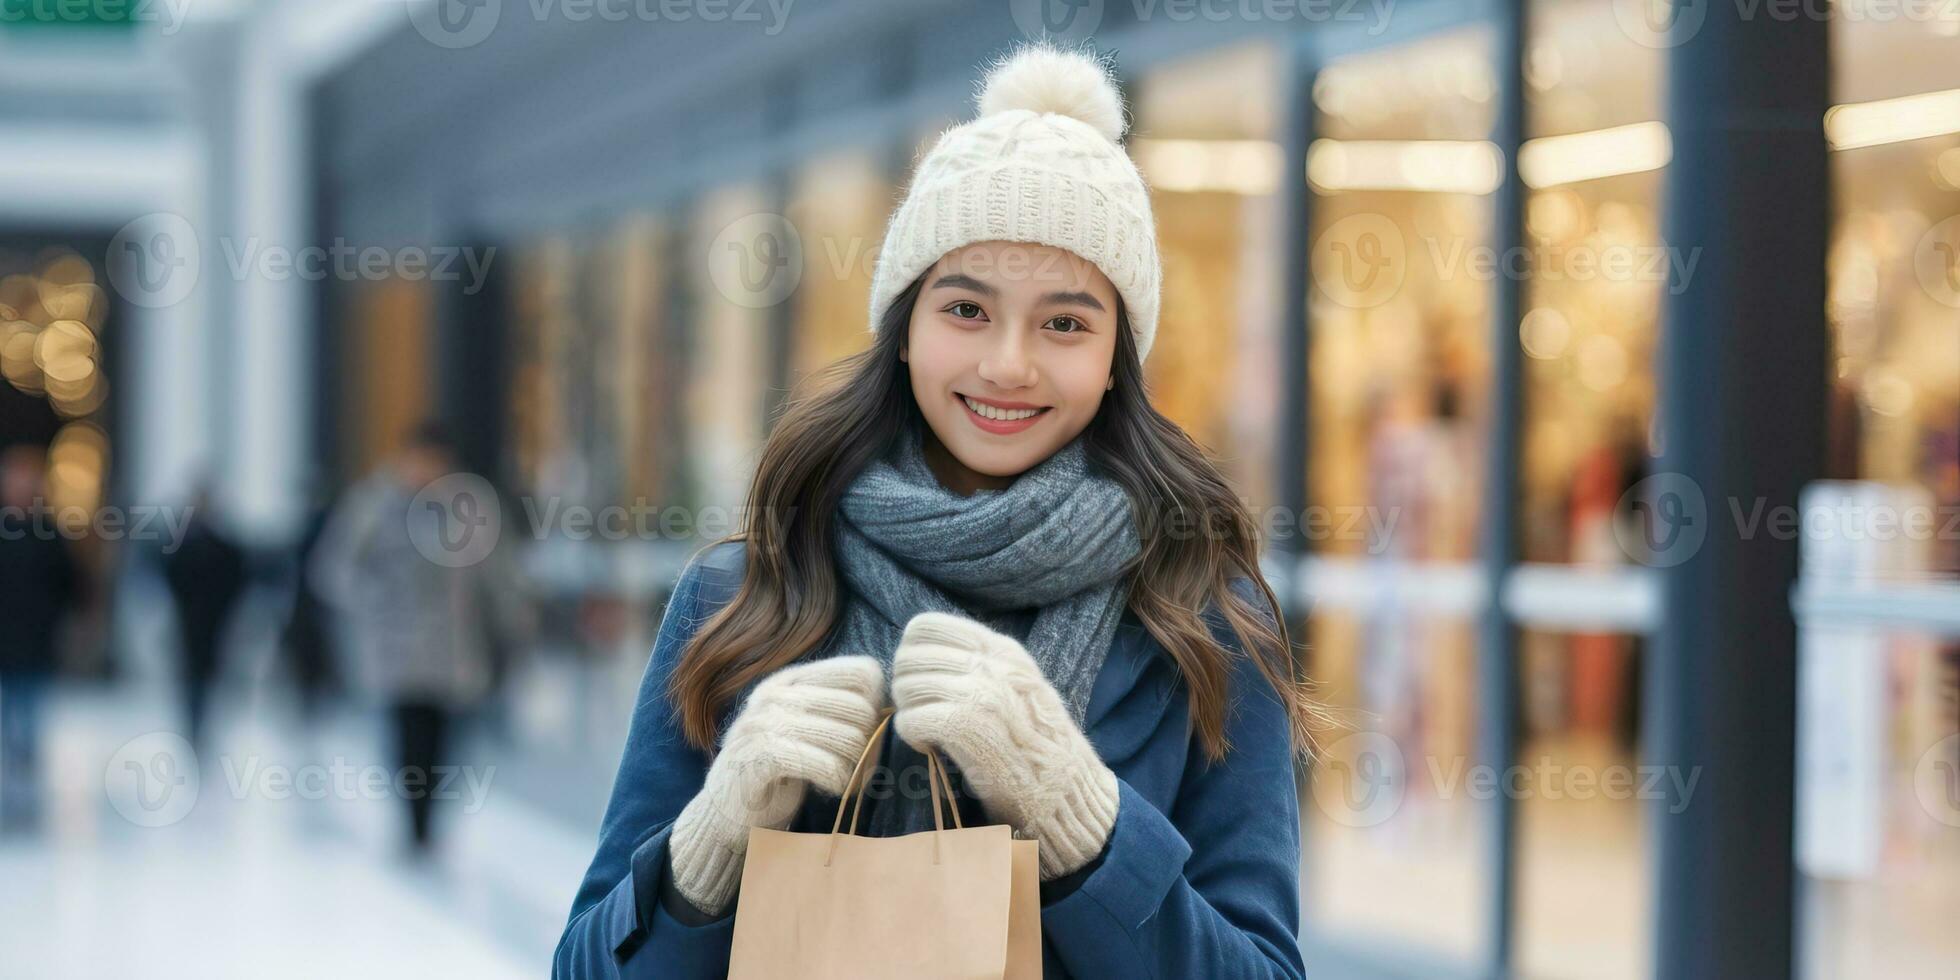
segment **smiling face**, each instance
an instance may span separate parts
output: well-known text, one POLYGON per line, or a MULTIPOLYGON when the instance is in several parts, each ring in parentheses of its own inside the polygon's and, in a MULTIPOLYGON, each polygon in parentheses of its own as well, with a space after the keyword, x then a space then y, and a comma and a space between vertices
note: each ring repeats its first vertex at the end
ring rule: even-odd
POLYGON ((1111 380, 1119 325, 1115 286, 1091 263, 1063 249, 1024 243, 982 242, 948 253, 926 272, 912 311, 905 350, 913 394, 930 428, 924 454, 943 484, 959 493, 1004 486, 1072 440, 1095 416, 1111 380))

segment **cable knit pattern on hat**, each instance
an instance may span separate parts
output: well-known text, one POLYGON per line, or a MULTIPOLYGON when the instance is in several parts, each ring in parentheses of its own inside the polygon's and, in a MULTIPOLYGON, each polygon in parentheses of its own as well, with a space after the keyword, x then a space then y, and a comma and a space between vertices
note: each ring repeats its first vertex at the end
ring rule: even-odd
POLYGON ((936 748, 952 758, 989 813, 1040 844, 1039 857, 1043 879, 1063 877, 1089 863, 1104 849, 1117 817, 1120 791, 1114 773, 1105 765, 1028 652, 1016 640, 962 616, 929 611, 911 618, 893 660, 892 700, 897 709, 894 724, 901 737, 915 746, 936 748))
POLYGON ((885 706, 883 665, 868 656, 842 656, 782 667, 757 684, 730 727, 697 795, 678 815, 668 845, 674 889, 703 912, 719 916, 738 888, 751 827, 783 829, 794 819, 809 786, 839 797, 885 706))
POLYGON ((1111 281, 1125 304, 1141 361, 1153 344, 1160 305, 1161 271, 1150 198, 1140 171, 1118 142, 1125 133, 1122 97, 1106 63, 1091 54, 1032 43, 993 65, 977 98, 979 117, 945 132, 921 161, 883 240, 872 283, 869 323, 873 331, 897 294, 946 254, 970 244, 987 241, 1029 242, 1065 249, 1096 265, 1111 281))

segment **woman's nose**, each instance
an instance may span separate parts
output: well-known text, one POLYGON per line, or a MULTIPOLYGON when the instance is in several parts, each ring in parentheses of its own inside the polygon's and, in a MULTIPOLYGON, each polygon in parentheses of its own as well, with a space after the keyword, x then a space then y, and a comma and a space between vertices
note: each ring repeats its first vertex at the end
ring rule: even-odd
POLYGON ((979 374, 985 380, 1001 388, 1014 388, 1030 386, 1035 382, 1035 371, 1020 325, 1011 323, 998 330, 990 348, 979 365, 979 374))

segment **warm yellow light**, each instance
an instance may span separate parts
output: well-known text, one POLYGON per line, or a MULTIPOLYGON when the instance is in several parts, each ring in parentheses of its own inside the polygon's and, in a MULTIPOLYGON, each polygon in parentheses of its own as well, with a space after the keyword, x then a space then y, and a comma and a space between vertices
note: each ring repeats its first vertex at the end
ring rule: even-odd
POLYGON ((37 334, 29 329, 10 333, 0 345, 0 372, 19 389, 32 393, 39 393, 41 385, 41 376, 33 356, 37 334))
POLYGON ((1960 132, 1960 88, 1889 99, 1833 106, 1824 114, 1824 128, 1831 150, 1841 150, 1880 145, 1960 132))
POLYGON ((55 436, 48 453, 48 489, 51 500, 58 508, 77 507, 91 512, 99 505, 108 459, 107 435, 97 426, 87 421, 76 421, 63 426, 55 436))
POLYGON ((16 274, 0 277, 0 305, 6 305, 11 311, 10 318, 41 322, 44 314, 39 299, 39 280, 31 276, 16 274))
POLYGON ((43 263, 40 277, 46 284, 64 286, 96 282, 93 269, 88 261, 71 250, 63 249, 43 263))
POLYGON ((1253 195, 1271 194, 1276 189, 1284 166, 1283 152, 1277 143, 1262 140, 1137 138, 1130 142, 1130 151, 1153 189, 1172 192, 1220 192, 1253 195))
POLYGON ((1949 190, 1960 190, 1960 146, 1944 150, 1936 159, 1936 172, 1941 183, 1949 190))
POLYGON ((43 307, 52 319, 85 321, 99 318, 97 312, 107 306, 100 287, 92 283, 79 283, 71 285, 63 285, 42 279, 39 289, 39 297, 43 307))
POLYGON ((1561 243, 1573 240, 1583 232, 1586 204, 1576 193, 1566 189, 1558 189, 1529 195, 1526 212, 1526 227, 1532 236, 1542 241, 1561 243))
POLYGON ((66 382, 78 381, 94 370, 93 360, 96 350, 95 338, 84 324, 72 320, 59 320, 38 333, 33 348, 34 362, 49 379, 66 382))
POLYGON ((1629 368, 1627 350, 1617 339, 1606 335, 1594 335, 1580 343, 1577 353, 1578 367, 1577 374, 1582 385, 1594 391, 1603 392, 1611 391, 1626 380, 1629 368))
POLYGON ((1520 339, 1523 349, 1529 356, 1539 359, 1556 359, 1565 353, 1572 334, 1571 324, 1559 310, 1549 307, 1541 307, 1532 310, 1523 317, 1520 324, 1520 339))
POLYGON ((1325 191, 1382 190, 1486 194, 1496 189, 1503 175, 1503 156, 1496 144, 1486 141, 1425 140, 1345 140, 1319 139, 1310 144, 1307 160, 1307 177, 1314 186, 1325 191))
POLYGON ((1904 417, 1912 408, 1915 395, 1913 386, 1907 379, 1889 370, 1875 370, 1869 373, 1861 393, 1866 404, 1874 413, 1890 417, 1904 417))
POLYGON ((1649 121, 1604 129, 1557 136, 1542 137, 1526 141, 1519 149, 1519 174, 1524 183, 1536 189, 1620 175, 1652 171, 1665 166, 1671 158, 1671 135, 1663 122, 1649 121))
POLYGON ((89 415, 98 409, 106 401, 107 385, 100 372, 92 371, 78 382, 64 384, 50 381, 48 385, 48 396, 56 411, 64 417, 77 418, 89 415))

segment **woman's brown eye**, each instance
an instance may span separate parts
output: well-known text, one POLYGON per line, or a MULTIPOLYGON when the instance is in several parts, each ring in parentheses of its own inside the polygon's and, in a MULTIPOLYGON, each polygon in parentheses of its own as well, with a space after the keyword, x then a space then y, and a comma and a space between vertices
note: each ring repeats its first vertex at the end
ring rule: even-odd
POLYGON ((963 301, 952 305, 949 309, 956 317, 970 319, 978 317, 981 313, 980 309, 975 303, 963 301))
POLYGON ((1058 317, 1050 321, 1051 325, 1059 327, 1065 325, 1070 329, 1062 329, 1058 332, 1068 333, 1077 332, 1084 328, 1081 322, 1075 318, 1066 316, 1062 317, 1058 317))

